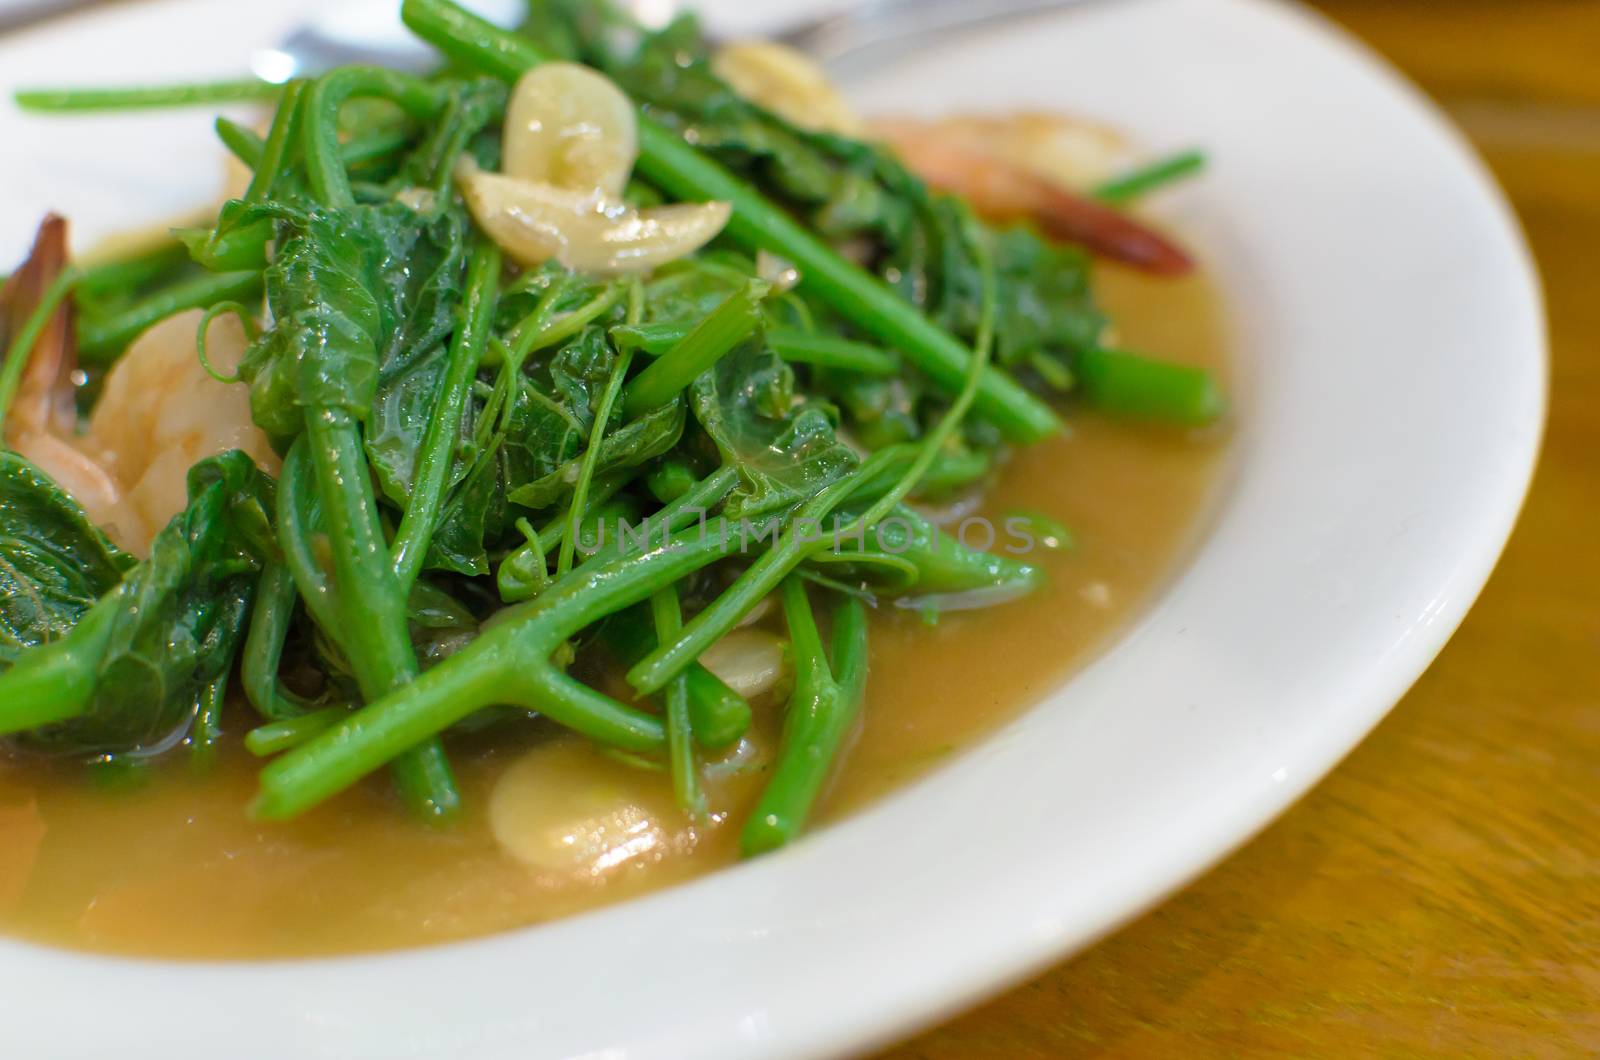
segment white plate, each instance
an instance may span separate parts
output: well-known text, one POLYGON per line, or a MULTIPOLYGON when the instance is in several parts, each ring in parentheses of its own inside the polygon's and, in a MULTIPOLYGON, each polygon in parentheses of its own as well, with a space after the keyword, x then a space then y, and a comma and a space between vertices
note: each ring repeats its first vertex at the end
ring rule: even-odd
MULTIPOLYGON (((1538 445, 1545 387, 1544 333, 1535 273, 1509 212, 1479 163, 1422 99, 1367 53, 1301 10, 1258 0, 1130 0, 971 35, 879 69, 855 86, 867 105, 1068 107, 1127 127, 1155 146, 1205 144, 1215 166, 1173 205, 1230 295, 1241 338, 1242 415, 1236 479, 1211 534, 1170 590, 1118 644, 1038 708, 926 780, 791 850, 637 902, 484 941, 377 957, 269 963, 176 964, 99 958, 0 943, 0 1033, 6 1057, 255 1057, 804 1056, 865 1047, 910 1030, 1084 945, 1198 873, 1269 821, 1344 756, 1427 666, 1478 593, 1513 523, 1538 445)), ((0 109, 0 256, 15 257, 45 206, 70 212, 83 236, 180 209, 215 189, 218 156, 202 114, 40 120, 0 109)), ((0 44, 3 82, 109 81, 233 73, 307 4, 170 3, 113 10, 0 44)), ((800 4, 739 2, 744 25, 800 4)))

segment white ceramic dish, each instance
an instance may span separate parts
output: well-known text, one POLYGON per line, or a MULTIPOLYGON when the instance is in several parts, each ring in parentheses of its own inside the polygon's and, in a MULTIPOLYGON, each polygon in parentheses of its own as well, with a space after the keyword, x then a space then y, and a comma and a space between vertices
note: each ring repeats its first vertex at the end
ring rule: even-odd
MULTIPOLYGON (((1116 646, 1036 709, 927 779, 789 851, 629 905, 476 942, 377 957, 272 963, 182 964, 107 959, 0 942, 0 1050, 8 1057, 328 1057, 792 1057, 859 1049, 910 1030, 1093 940, 1214 862, 1302 794, 1362 737, 1433 658, 1479 591, 1513 523, 1538 448, 1545 386, 1544 333, 1535 273, 1511 217, 1481 166, 1427 104, 1366 53, 1300 10, 1260 0, 1130 0, 944 41, 852 85, 868 107, 1067 107, 1127 127, 1155 148, 1203 143, 1215 159, 1208 177, 1169 203, 1224 284, 1238 323, 1242 413, 1235 481, 1210 534, 1176 582, 1116 646)), ((217 153, 203 114, 27 119, 0 105, 0 258, 15 259, 44 207, 70 212, 81 240, 180 210, 215 190, 217 153)), ((275 40, 308 1, 252 5, 179 1, 116 8, 0 43, 0 86, 232 74, 255 46, 275 40)), ((798 3, 710 3, 745 28, 798 9, 798 3)))

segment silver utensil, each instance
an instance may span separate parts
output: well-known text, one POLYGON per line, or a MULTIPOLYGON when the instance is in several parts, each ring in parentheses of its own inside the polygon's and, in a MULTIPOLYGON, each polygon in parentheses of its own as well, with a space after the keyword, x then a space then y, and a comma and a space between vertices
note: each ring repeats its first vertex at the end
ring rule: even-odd
POLYGON ((806 52, 825 65, 836 66, 862 58, 865 52, 911 43, 927 37, 1084 5, 1091 0, 866 0, 835 14, 795 23, 774 33, 771 38, 806 52))
MULTIPOLYGON (((776 33, 773 38, 811 54, 824 64, 837 67, 865 58, 870 53, 881 57, 881 49, 984 24, 1082 5, 1092 0, 867 0, 844 11, 795 23, 776 33)), ((308 76, 345 63, 369 63, 422 71, 437 59, 433 51, 410 35, 399 22, 397 0, 346 0, 313 17, 276 48, 262 50, 253 57, 251 66, 257 75, 275 82, 293 76, 308 76)), ((523 9, 519 0, 466 0, 465 6, 504 26, 513 23, 523 9)), ((646 25, 658 25, 684 4, 660 0, 632 0, 628 5, 646 25)))
POLYGON ((93 0, 0 0, 0 33, 22 28, 87 5, 93 0))

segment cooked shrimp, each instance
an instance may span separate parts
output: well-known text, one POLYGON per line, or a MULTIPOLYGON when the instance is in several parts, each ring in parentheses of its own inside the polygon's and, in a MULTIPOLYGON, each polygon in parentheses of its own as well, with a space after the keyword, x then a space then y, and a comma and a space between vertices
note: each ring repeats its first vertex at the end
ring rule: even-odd
MULTIPOLYGON (((198 461, 234 448, 245 451, 266 471, 276 474, 279 462, 264 433, 251 420, 247 387, 219 381, 206 372, 197 353, 196 335, 201 313, 194 309, 158 323, 136 339, 109 374, 78 447, 96 461, 123 490, 123 512, 113 537, 131 551, 142 554, 153 536, 186 504, 187 470, 198 461)), ((234 372, 249 342, 238 319, 226 314, 213 319, 207 328, 207 352, 213 369, 226 375, 234 372)))
MULTIPOLYGON (((279 463, 265 436, 251 421, 247 388, 214 380, 200 364, 195 337, 201 313, 193 310, 162 321, 136 339, 108 375, 85 434, 76 432, 75 388, 76 352, 69 305, 64 305, 36 340, 5 423, 5 442, 47 474, 82 506, 89 518, 125 550, 144 556, 154 535, 185 505, 187 471, 195 462, 235 447, 244 450, 271 473, 279 463)), ((0 340, 13 333, 66 263, 66 223, 53 215, 42 224, 30 257, 7 285, 0 301, 0 340)), ((208 351, 214 369, 227 374, 236 367, 248 343, 241 324, 230 315, 213 320, 207 331, 208 351)))
POLYGON ((875 120, 872 133, 892 143, 906 138, 935 139, 971 153, 982 153, 1022 167, 1065 188, 1085 191, 1107 180, 1137 160, 1124 136, 1110 127, 1067 115, 1030 111, 994 115, 966 114, 927 120, 900 118, 875 120))
MULTIPOLYGON (((77 363, 70 304, 64 302, 36 339, 5 420, 5 442, 43 470, 82 505, 93 521, 106 526, 121 516, 121 490, 104 469, 65 440, 72 434, 75 421, 73 372, 77 363)), ((11 338, 33 311, 45 291, 67 264, 66 220, 51 214, 42 222, 30 255, 0 292, 0 351, 8 347, 11 338)))
MULTIPOLYGON (((70 304, 64 301, 37 337, 7 416, 8 432, 28 433, 49 430, 70 430, 74 414, 70 374, 77 365, 70 304)), ((41 223, 29 256, 0 292, 0 354, 7 350, 12 339, 37 306, 42 297, 67 264, 67 224, 63 217, 50 213, 41 223)))
POLYGON ((1068 165, 1060 137, 1051 149, 1042 116, 1025 114, 1011 119, 960 118, 936 122, 899 121, 878 123, 874 130, 909 168, 935 188, 963 196, 983 216, 998 221, 1031 220, 1049 237, 1081 244, 1099 254, 1158 274, 1179 274, 1191 270, 1194 264, 1185 252, 1164 237, 1126 215, 1075 191, 1061 174, 1083 175, 1091 172, 1081 160, 1068 165))

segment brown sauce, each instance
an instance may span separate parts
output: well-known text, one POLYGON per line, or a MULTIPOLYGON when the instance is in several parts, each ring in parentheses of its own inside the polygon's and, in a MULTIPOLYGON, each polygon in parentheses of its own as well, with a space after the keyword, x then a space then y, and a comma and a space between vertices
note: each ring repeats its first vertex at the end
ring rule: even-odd
MULTIPOLYGON (((545 921, 712 871, 736 858, 738 823, 760 783, 759 771, 712 781, 710 789, 722 823, 690 830, 675 815, 664 777, 606 758, 579 743, 531 730, 511 749, 501 728, 491 748, 468 736, 452 749, 469 812, 454 828, 435 832, 407 820, 379 778, 288 824, 253 823, 246 815, 258 765, 233 740, 209 770, 197 771, 178 755, 170 766, 133 780, 88 779, 83 769, 0 761, 0 933, 72 948, 167 957, 268 957, 369 951, 446 941, 545 921), (634 813, 597 813, 612 854, 579 872, 543 862, 509 855, 493 833, 496 783, 522 754, 538 746, 529 805, 574 799, 579 817, 625 790, 634 813)), ((1078 542, 1070 552, 1033 552, 1051 578, 1045 591, 995 609, 946 615, 934 626, 907 612, 874 618, 869 687, 860 730, 819 811, 820 820, 836 818, 923 772, 1036 702, 1117 632, 1174 570, 1200 530, 1218 487, 1226 451, 1222 430, 1200 437, 1115 423, 1079 411, 1067 436, 1017 453, 981 509, 993 521, 1024 507, 1070 526, 1078 542)), ((1098 287, 1126 345, 1226 372, 1225 333, 1215 296, 1202 279, 1156 281, 1104 269, 1098 287)), ((762 710, 752 742, 758 751, 775 744, 778 707, 762 710)), ((241 705, 226 720, 234 737, 252 723, 241 705)))

